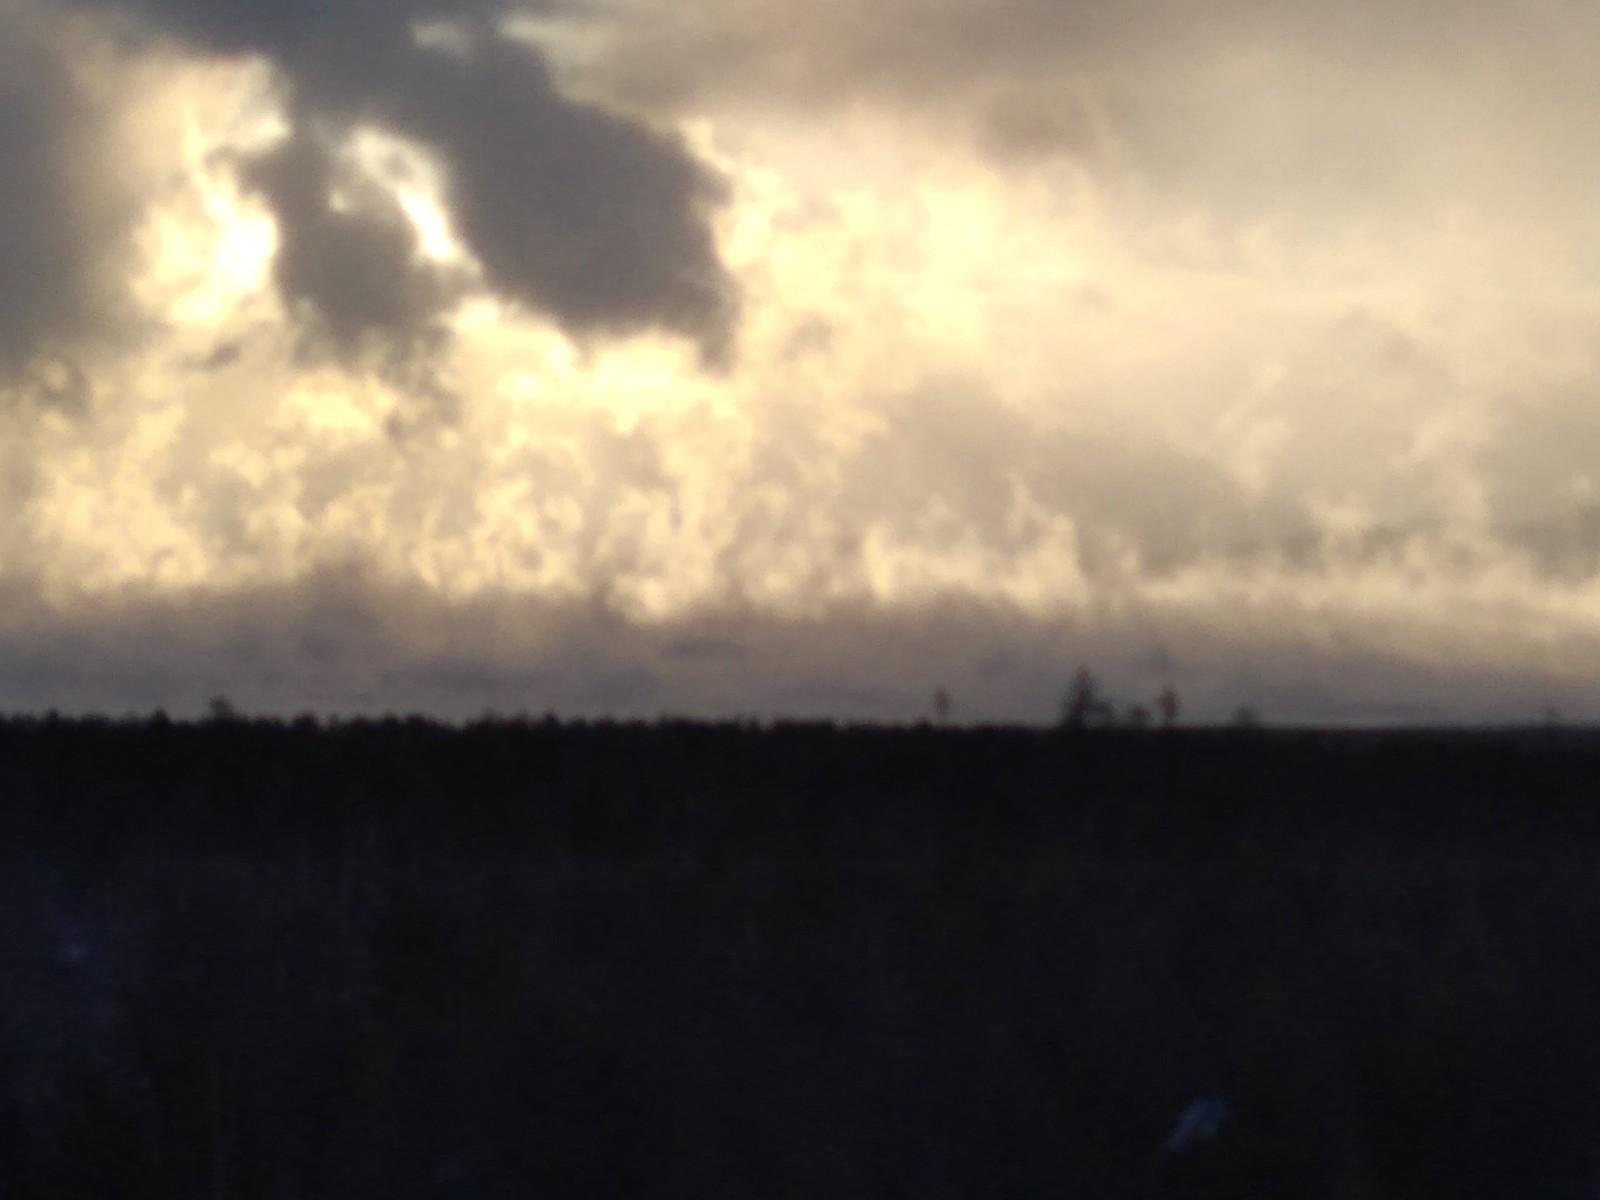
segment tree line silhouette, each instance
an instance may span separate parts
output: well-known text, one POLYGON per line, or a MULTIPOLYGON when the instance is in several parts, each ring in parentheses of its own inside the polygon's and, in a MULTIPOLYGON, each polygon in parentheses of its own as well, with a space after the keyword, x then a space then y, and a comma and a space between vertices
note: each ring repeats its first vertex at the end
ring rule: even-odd
POLYGON ((0 720, 0 1155, 12 1193, 31 1197, 574 1196, 912 1195, 1127 1198, 1239 1195, 1576 1199, 1600 1147, 1600 960, 1592 952, 1600 738, 1573 729, 1492 734, 1211 729, 870 727, 818 722, 621 722, 248 719, 228 705, 204 720, 0 720), (1222 1096, 1251 1151, 1192 1172, 1151 1166, 1193 1096, 1222 1096))

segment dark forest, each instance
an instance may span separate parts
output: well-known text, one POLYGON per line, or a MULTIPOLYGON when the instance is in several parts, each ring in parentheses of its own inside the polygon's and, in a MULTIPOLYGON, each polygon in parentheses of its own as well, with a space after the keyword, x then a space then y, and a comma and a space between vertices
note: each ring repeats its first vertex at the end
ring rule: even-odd
POLYGON ((1252 729, 851 727, 809 723, 610 722, 245 719, 220 704, 209 721, 9 718, 0 737, 0 1196, 211 1199, 805 1197, 1408 1200, 1581 1200, 1600 1166, 1600 734, 1585 730, 1343 731, 1252 729), (1197 1097, 1226 1097, 1230 1118, 1202 1146, 1174 1150, 1168 1133, 1197 1097))

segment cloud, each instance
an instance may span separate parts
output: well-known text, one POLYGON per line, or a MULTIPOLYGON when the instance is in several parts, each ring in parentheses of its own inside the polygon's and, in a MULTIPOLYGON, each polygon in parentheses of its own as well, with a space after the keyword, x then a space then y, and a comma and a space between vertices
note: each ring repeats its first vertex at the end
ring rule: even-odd
POLYGON ((495 0, 56 0, 50 9, 0 0, 0 133, 26 170, 0 176, 0 270, 41 284, 0 295, 0 355, 34 400, 0 415, 0 578, 38 595, 12 632, 11 697, 237 697, 249 706, 534 707, 917 714, 940 681, 969 713, 1047 717, 1077 659, 1144 690, 1157 645, 1182 668, 1186 693, 1285 715, 1373 710, 1383 686, 1419 705, 1518 706, 1575 663, 1590 668, 1600 549, 1595 468, 1600 221, 1578 197, 1596 86, 1578 48, 1600 46, 1594 21, 1536 0, 1515 19, 1484 7, 1380 13, 1373 2, 1100 5, 1044 0, 741 1, 522 7, 550 20, 532 33, 495 0), (118 286, 132 289, 142 342, 124 354, 73 353, 115 322, 118 286), (354 561, 371 577, 330 583, 329 564, 354 561), (185 658, 181 630, 197 620, 205 633, 185 658))
POLYGON ((1205 211, 1229 222, 1291 217, 1317 229, 1357 218, 1435 222, 1445 204, 1466 204, 1508 216, 1556 206, 1575 219, 1586 211, 1593 178, 1582 168, 1600 111, 1600 86, 1589 64, 1600 41, 1600 13, 1562 0, 1537 0, 1512 8, 1485 2, 1396 6, 1378 0, 1194 3, 1178 0, 1123 4, 1075 0, 885 0, 871 5, 797 0, 703 0, 692 5, 621 4, 621 16, 580 68, 595 84, 662 110, 819 114, 844 124, 863 107, 899 113, 1012 164, 1066 155, 1122 191, 1122 200, 1205 211))
POLYGON ((109 332, 122 315, 117 283, 119 270, 125 269, 126 239, 135 201, 121 186, 125 158, 107 129, 118 98, 83 30, 61 25, 50 11, 24 0, 0 1, 0 192, 0 381, 49 401, 55 389, 26 378, 24 369, 41 356, 57 355, 80 340, 109 332))
POLYGON ((678 136, 632 117, 568 98, 558 90, 539 49, 499 32, 499 5, 475 0, 405 3, 371 0, 273 4, 163 0, 134 5, 108 0, 80 0, 89 11, 99 10, 203 56, 264 56, 275 68, 292 129, 289 142, 244 168, 244 178, 270 200, 282 242, 276 277, 287 301, 312 308, 336 341, 347 343, 365 333, 403 334, 433 318, 446 297, 415 253, 414 236, 374 182, 334 171, 335 158, 365 129, 377 128, 431 154, 441 170, 446 211, 493 292, 549 318, 575 336, 626 335, 656 329, 690 337, 711 361, 730 354, 738 310, 735 289, 718 253, 709 220, 724 198, 721 183, 678 136))
POLYGON ((357 568, 323 570, 293 585, 235 589, 208 595, 105 598, 64 612, 16 589, 0 595, 0 710, 147 713, 159 705, 174 715, 200 715, 218 694, 249 714, 425 712, 460 721, 486 712, 579 715, 797 716, 899 721, 930 717, 935 686, 950 690, 960 719, 1052 724, 1073 669, 1087 662, 1119 703, 1149 702, 1168 681, 1180 692, 1187 721, 1225 721, 1238 704, 1254 704, 1268 721, 1421 722, 1533 720, 1550 704, 1571 715, 1600 710, 1600 643, 1575 629, 1555 645, 1534 637, 1446 634, 1420 620, 1382 628, 1355 614, 1295 607, 1137 603, 1066 618, 1030 616, 1010 606, 955 598, 893 607, 842 602, 805 619, 781 618, 741 604, 709 605, 663 622, 635 622, 593 599, 558 600, 503 593, 452 601, 419 584, 387 581, 357 568))
POLYGON ((1565 381, 1520 396, 1504 405, 1492 430, 1478 450, 1477 461, 1486 502, 1498 538, 1507 547, 1527 555, 1536 568, 1559 580, 1587 579, 1600 575, 1600 466, 1596 465, 1595 448, 1600 446, 1600 382, 1591 377, 1565 381))
POLYGON ((727 197, 722 184, 677 139, 615 114, 562 99, 539 53, 521 43, 486 37, 465 54, 419 54, 417 63, 387 83, 386 117, 398 130, 436 151, 447 170, 447 197, 461 234, 475 252, 492 287, 543 311, 576 332, 625 333, 656 326, 697 337, 711 359, 727 355, 734 317, 733 286, 721 264, 707 217, 727 197))
POLYGON ((1600 446, 1600 379, 1588 375, 1541 386, 1533 385, 1504 405, 1492 430, 1477 454, 1486 485, 1491 513, 1503 524, 1517 524, 1600 503, 1600 465, 1595 452, 1600 446))
POLYGON ((443 309, 447 291, 437 272, 419 260, 417 232, 392 197, 376 187, 359 188, 338 207, 334 205, 335 162, 328 148, 303 129, 280 144, 243 164, 242 177, 247 187, 265 197, 276 219, 280 240, 273 269, 279 291, 292 308, 303 306, 338 347, 351 350, 373 334, 404 341, 418 335, 443 309))
POLYGON ((886 522, 905 540, 939 543, 973 537, 983 546, 1009 556, 1023 553, 1048 540, 1052 527, 1067 522, 1075 532, 1080 568, 1091 578, 1116 575, 1128 565, 1143 578, 1158 578, 1254 541, 1271 543, 1307 528, 1311 519, 1285 491, 1253 497, 1212 460, 1179 450, 1156 436, 1135 437, 1085 418, 1038 418, 1010 409, 978 381, 943 380, 891 401, 890 424, 865 442, 846 468, 838 506, 864 523, 886 522), (1124 553, 1133 555, 1134 564, 1119 562, 1124 553))

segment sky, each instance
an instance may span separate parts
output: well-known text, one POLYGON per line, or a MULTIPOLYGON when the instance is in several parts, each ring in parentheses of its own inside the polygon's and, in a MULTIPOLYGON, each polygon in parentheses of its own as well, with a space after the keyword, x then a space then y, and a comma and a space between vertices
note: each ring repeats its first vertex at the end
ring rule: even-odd
POLYGON ((1187 721, 1225 721, 1242 704, 1270 723, 1485 723, 1600 719, 1600 74, 1600 8, 1570 0, 1216 0, 683 0, 0 0, 0 711, 195 714, 220 695, 244 713, 384 713, 923 719, 944 687, 954 721, 1050 723, 1080 662, 1125 706, 1175 688, 1187 721))

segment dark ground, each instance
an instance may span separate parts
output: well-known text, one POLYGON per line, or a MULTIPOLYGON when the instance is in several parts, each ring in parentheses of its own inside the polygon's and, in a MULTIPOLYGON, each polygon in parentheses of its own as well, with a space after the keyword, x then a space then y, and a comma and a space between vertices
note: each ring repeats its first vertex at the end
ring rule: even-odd
POLYGON ((1380 734, 1213 730, 898 730, 739 726, 248 722, 227 716, 200 725, 9 720, 0 736, 0 1196, 88 1198, 605 1198, 1146 1200, 1165 1195, 1361 1200, 1576 1200, 1600 1163, 1600 736, 1580 731, 1380 734), (1157 1153, 1185 1103, 1226 1095, 1238 1116, 1195 1167, 1157 1153))

